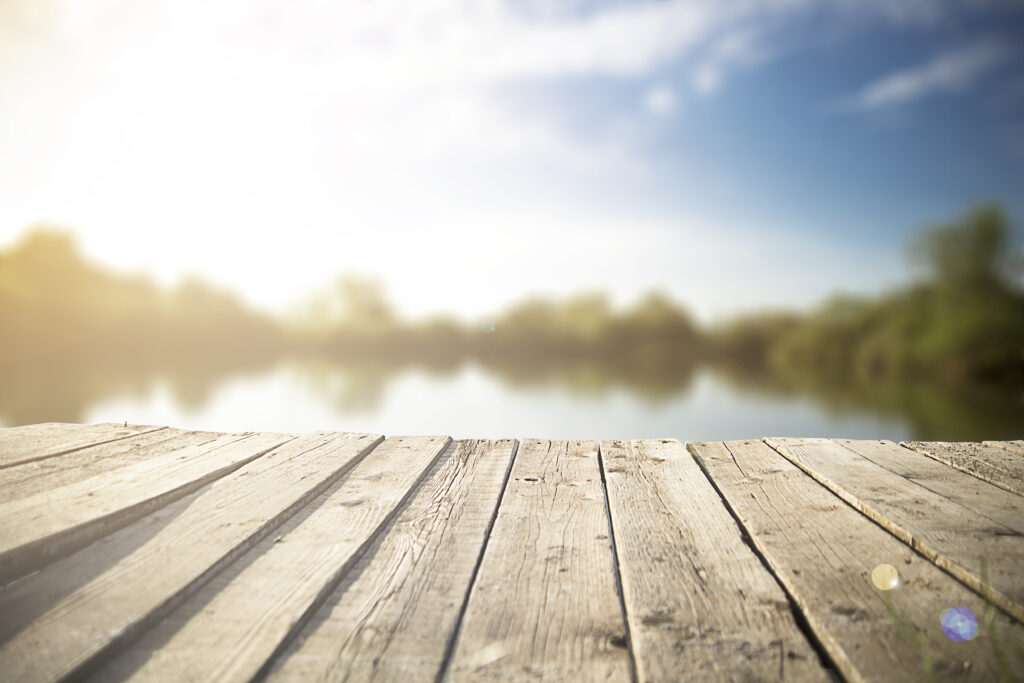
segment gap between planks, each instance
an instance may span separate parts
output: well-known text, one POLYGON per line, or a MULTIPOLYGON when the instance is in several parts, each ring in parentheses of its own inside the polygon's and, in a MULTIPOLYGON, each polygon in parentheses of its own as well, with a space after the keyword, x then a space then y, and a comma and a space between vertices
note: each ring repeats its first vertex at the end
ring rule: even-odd
MULTIPOLYGON (((979 594, 990 598, 995 605, 1016 619, 1024 621, 1024 579, 1016 570, 1024 564, 1024 536, 1019 532, 885 467, 855 449, 873 445, 891 451, 900 448, 891 442, 864 442, 815 439, 767 438, 765 442, 786 459, 866 516, 979 594)), ((951 478, 970 476, 950 468, 951 478)))
POLYGON ((530 439, 522 441, 469 601, 449 671, 451 679, 488 679, 520 680, 523 676, 580 680, 630 680, 630 666, 624 638, 625 620, 616 590, 612 553, 607 532, 607 521, 595 441, 553 441, 530 439))
POLYGON ((975 443, 971 442, 932 442, 911 441, 901 442, 901 446, 924 455, 946 465, 1024 497, 1024 456, 1009 442, 1000 443, 994 442, 975 443))
MULTIPOLYGON (((130 536, 144 530, 137 523, 126 527, 81 551, 50 565, 19 583, 13 591, 0 594, 3 601, 44 599, 44 603, 14 637, 0 644, 0 661, 4 661, 7 674, 16 679, 53 680, 79 675, 129 640, 145 632, 201 586, 231 564, 240 555, 346 473, 381 441, 372 435, 313 434, 290 441, 198 491, 165 527, 159 524, 155 534, 132 542, 130 536), (125 542, 129 542, 119 563, 104 568, 105 556, 125 542), (98 574, 81 577, 75 568, 88 559, 102 568, 98 574), (42 658, 35 655, 37 642, 48 643, 48 657, 42 658), (225 514, 245 510, 245 515, 233 518, 234 524, 222 524, 225 514), (107 621, 103 629, 94 628, 99 614, 107 621), (163 576, 155 591, 152 576, 163 576), (269 490, 259 492, 262 484, 271 484, 269 490), (176 561, 167 562, 168 552, 176 561)), ((153 513, 158 517, 166 507, 153 513)))
POLYGON ((5 450, 0 457, 0 470, 20 465, 36 462, 71 453, 96 446, 107 444, 154 432, 169 429, 164 426, 136 425, 101 423, 90 425, 71 425, 63 423, 45 423, 41 424, 0 429, 5 438, 5 450), (112 428, 118 430, 109 439, 99 435, 101 440, 95 441, 89 435, 100 428, 112 428), (28 456, 29 451, 40 450, 39 440, 43 442, 42 448, 44 452, 28 456), (65 439, 60 432, 69 431, 78 432, 65 439), (20 437, 21 443, 11 437, 15 431, 14 438, 20 437))
POLYGON ((616 587, 624 621, 626 646, 629 656, 631 679, 632 683, 638 683, 639 679, 635 650, 635 646, 623 589, 620 563, 608 494, 606 466, 602 450, 603 442, 598 441, 598 460, 600 471, 602 487, 608 524, 608 530, 612 551, 613 563, 615 574, 616 587))
POLYGON ((463 597, 451 637, 448 641, 443 657, 442 665, 437 672, 436 683, 450 679, 452 663, 468 606, 470 596, 477 581, 481 565, 489 543, 498 513, 506 493, 510 476, 516 460, 520 443, 519 439, 514 439, 512 453, 502 483, 501 490, 489 521, 481 548, 472 572, 469 584, 463 597))
POLYGON ((806 634, 799 629, 790 603, 777 578, 751 549, 723 500, 689 452, 676 439, 602 442, 610 516, 621 579, 623 606, 631 634, 638 679, 646 681, 673 681, 683 671, 707 681, 728 679, 822 681, 829 678, 806 634))
POLYGON ((292 515, 275 539, 266 538, 237 560, 226 573, 201 590, 170 617, 153 628, 108 671, 98 672, 100 680, 116 679, 129 672, 132 681, 159 681, 173 679, 201 679, 227 681, 246 681, 263 677, 370 545, 390 525, 442 454, 452 454, 450 437, 391 437, 370 451, 325 494, 292 515))
MULTIPOLYGON (((502 507, 506 502, 509 481, 516 463, 520 443, 516 440, 502 481, 500 493, 489 520, 470 580, 458 610, 458 615, 443 655, 443 666, 438 670, 437 681, 443 680, 451 673, 450 669, 461 638, 463 634, 464 624, 472 595, 481 571, 495 525, 502 507)), ((629 656, 631 677, 635 682, 638 677, 638 665, 634 650, 634 639, 636 635, 631 630, 629 616, 629 608, 623 586, 621 549, 617 543, 612 505, 610 501, 607 474, 608 469, 601 444, 599 442, 596 454, 601 488, 604 500, 604 511, 607 524, 615 582, 615 586, 625 630, 626 649, 629 656)), ((773 570, 764 555, 752 540, 749 534, 716 481, 709 471, 702 466, 701 471, 717 495, 721 504, 738 525, 744 542, 752 548, 755 554, 776 582, 780 582, 780 576, 773 570)), ((807 622, 793 595, 789 595, 787 590, 787 597, 791 611, 798 617, 798 622, 809 642, 818 648, 822 646, 814 631, 807 622)), ((276 655, 283 653, 279 647, 267 661, 269 667, 276 655)), ((872 521, 878 523, 862 510, 857 511, 872 521)), ((147 432, 125 436, 120 438, 127 439, 147 432)), ((112 439, 95 445, 120 440, 112 439)), ((289 640, 297 632, 297 628, 289 636, 289 640)), ((701 463, 700 458, 694 458, 697 463, 701 463)), ((830 490, 825 484, 822 489, 830 490)), ((742 472, 737 461, 736 466, 742 472)), ((688 449, 692 444, 686 443, 688 449)), ((261 671, 267 671, 265 666, 261 671)))
MULTIPOLYGON (((939 677, 981 681, 997 678, 1003 663, 995 650, 989 648, 984 637, 951 648, 938 620, 942 610, 952 605, 966 605, 979 615, 987 613, 985 600, 833 492, 762 441, 691 443, 694 453, 774 571, 846 680, 923 680, 930 670, 939 677), (880 562, 899 566, 901 590, 885 592, 872 587, 871 572, 880 562)), ((1020 624, 996 611, 991 627, 1013 642, 1024 642, 1020 624)))

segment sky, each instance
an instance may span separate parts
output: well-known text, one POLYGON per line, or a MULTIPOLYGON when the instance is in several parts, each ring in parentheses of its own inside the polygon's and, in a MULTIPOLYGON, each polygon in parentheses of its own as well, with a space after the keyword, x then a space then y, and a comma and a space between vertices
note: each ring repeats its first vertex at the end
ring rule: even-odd
POLYGON ((484 1, 164 0, 0 0, 0 246, 11 243, 31 225, 43 223, 72 229, 91 258, 120 270, 146 273, 166 284, 192 273, 237 292, 256 307, 282 312, 346 272, 379 279, 400 313, 416 317, 439 312, 479 318, 533 293, 558 296, 601 289, 623 304, 652 288, 670 293, 705 321, 764 307, 805 307, 837 291, 872 293, 909 281, 904 245, 916 228, 956 217, 978 201, 1000 201, 1016 224, 1024 222, 1024 6, 1015 1, 837 0, 484 1))

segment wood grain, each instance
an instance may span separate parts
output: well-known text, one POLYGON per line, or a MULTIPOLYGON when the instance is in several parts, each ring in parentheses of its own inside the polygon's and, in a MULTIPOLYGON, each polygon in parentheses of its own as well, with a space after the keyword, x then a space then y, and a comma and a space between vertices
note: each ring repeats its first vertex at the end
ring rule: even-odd
POLYGON ((992 642, 998 641, 1011 666, 1019 669, 1024 663, 1012 650, 1024 643, 1022 627, 995 610, 991 630, 973 640, 954 644, 943 633, 940 618, 944 610, 954 606, 967 606, 981 619, 986 607, 983 599, 856 510, 761 441, 694 443, 689 445, 764 558, 797 605, 817 639, 846 681, 924 681, 930 671, 937 680, 987 681, 1000 680, 1004 670, 992 642), (883 592, 872 585, 871 574, 875 567, 884 563, 898 568, 899 586, 883 592))
POLYGON ((691 455, 675 440, 602 441, 600 447, 622 587, 638 681, 678 681, 681 676, 708 681, 745 680, 829 680, 815 652, 797 625, 786 594, 743 539, 743 533, 691 455))
POLYGON ((76 450, 57 457, 27 462, 0 470, 0 488, 5 503, 69 485, 85 479, 191 446, 198 446, 215 440, 224 435, 210 432, 185 431, 167 428, 76 450))
POLYGON ((0 428, 0 469, 24 463, 50 458, 91 446, 121 440, 140 434, 165 429, 159 426, 104 423, 88 425, 57 423, 43 423, 33 425, 5 428, 0 428))
POLYGON ((1024 535, 1024 498, 956 469, 950 467, 924 455, 897 445, 890 441, 878 441, 835 439, 834 441, 878 465, 943 497, 1024 535))
POLYGON ((0 505, 0 518, 6 522, 0 529, 0 583, 15 579, 83 546, 165 504, 191 492, 255 459, 293 437, 277 434, 234 435, 229 433, 204 444, 186 447, 62 487, 0 505))
MULTIPOLYGON (((333 483, 382 440, 374 435, 343 435, 319 433, 295 439, 207 486, 171 519, 164 520, 142 544, 59 600, 0 646, 0 669, 8 680, 56 681, 88 669, 115 647, 144 631, 238 556, 333 483)), ((53 574, 50 567, 29 578, 36 595, 61 592, 49 582, 63 577, 59 570, 69 565, 59 562, 53 574)), ((8 614, 0 594, 0 613, 8 614)), ((19 593, 15 584, 11 595, 19 593)))
POLYGON ((269 681, 392 681, 396 680, 433 681, 439 676, 447 652, 505 482, 517 443, 512 440, 492 441, 470 440, 459 442, 452 456, 440 460, 386 535, 377 540, 346 577, 269 674, 269 681))
POLYGON ((982 517, 972 510, 876 464, 842 445, 826 439, 793 439, 771 438, 766 442, 848 503, 978 592, 987 594, 996 605, 1020 620, 1024 620, 1024 574, 1019 569, 1024 566, 1024 535, 1004 525, 982 517))
POLYGON ((482 562, 470 595, 448 675, 452 680, 631 680, 626 627, 617 592, 615 570, 596 448, 594 441, 547 441, 531 439, 521 442, 482 562))
MULTIPOLYGON (((197 595, 180 610, 191 613, 183 620, 172 614, 134 646, 126 659, 145 658, 141 666, 127 677, 133 681, 197 680, 214 681, 248 681, 257 675, 350 569, 356 558, 388 523, 450 441, 448 437, 390 437, 374 449, 344 479, 298 526, 256 547, 238 562, 245 568, 213 596, 197 595)), ((115 676, 101 669, 97 678, 111 681, 115 676)))
POLYGON ((903 446, 1024 497, 1024 459, 1020 455, 998 447, 976 443, 921 442, 920 441, 902 442, 903 446))
POLYGON ((605 441, 600 453, 592 441, 490 441, 321 433, 307 435, 217 434, 145 426, 48 424, 0 431, 0 680, 303 680, 813 680, 837 675, 847 681, 1008 680, 1024 669, 1024 498, 1024 441, 944 444, 824 439, 755 441, 690 444, 695 460, 675 441, 605 441), (941 614, 953 606, 970 607, 982 631, 975 640, 954 643, 942 633, 941 614), (887 592, 873 586, 871 572, 882 563, 897 567, 899 585, 887 592))
POLYGON ((1024 455, 1024 440, 1015 440, 1011 441, 984 441, 983 445, 995 447, 1020 455, 1024 455))

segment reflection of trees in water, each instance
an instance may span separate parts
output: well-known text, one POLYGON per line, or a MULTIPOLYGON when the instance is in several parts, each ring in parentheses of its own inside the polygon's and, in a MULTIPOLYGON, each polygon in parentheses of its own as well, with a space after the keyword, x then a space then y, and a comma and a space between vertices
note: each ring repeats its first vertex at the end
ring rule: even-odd
POLYGON ((145 393, 150 377, 133 369, 116 366, 109 368, 71 358, 63 358, 46 362, 0 366, 0 420, 7 425, 18 425, 42 422, 81 422, 88 408, 98 402, 120 396, 140 397, 145 393))
MULTIPOLYGON (((156 380, 165 380, 177 405, 184 411, 203 412, 219 387, 231 380, 269 371, 285 358, 272 353, 187 355, 176 357, 125 358, 92 354, 42 362, 0 366, 0 420, 9 425, 54 421, 82 422, 90 408, 102 402, 122 398, 143 400, 156 380)), ((739 392, 773 398, 808 398, 833 415, 873 415, 905 422, 915 438, 934 440, 971 440, 1019 438, 1024 415, 1024 399, 1013 390, 979 386, 950 386, 914 380, 889 381, 831 377, 819 374, 748 372, 738 365, 715 361, 712 365, 716 376, 739 392)), ((549 388, 580 397, 599 396, 622 389, 653 407, 686 393, 701 362, 652 347, 613 357, 550 356, 495 353, 476 359, 484 371, 508 387, 549 388)), ((392 380, 412 369, 442 379, 454 375, 464 364, 453 356, 399 359, 367 356, 327 356, 310 354, 290 357, 288 368, 339 415, 377 411, 392 380)))
POLYGON ((581 356, 557 358, 534 356, 490 355, 481 360, 483 368, 508 385, 522 387, 553 387, 578 396, 600 396, 616 389, 624 389, 643 401, 656 405, 687 391, 699 362, 694 358, 672 354, 664 349, 639 347, 629 352, 616 356, 581 356))
MULTIPOLYGON (((123 398, 143 400, 156 380, 165 382, 177 407, 186 412, 202 413, 220 386, 233 379, 269 371, 285 358, 274 353, 202 354, 127 359, 121 355, 92 353, 41 362, 0 365, 0 382, 6 388, 0 395, 0 419, 4 424, 15 425, 52 421, 82 422, 91 407, 103 402, 123 398)), ((656 349, 638 350, 614 358, 497 354, 476 360, 486 372, 510 387, 548 387, 579 396, 597 396, 622 388, 646 402, 656 405, 688 389, 696 366, 694 361, 668 357, 656 349)), ((364 354, 333 355, 290 355, 288 368, 305 383, 312 394, 327 402, 338 415, 375 412, 380 406, 390 383, 399 375, 414 369, 438 380, 453 376, 470 358, 459 359, 451 355, 432 355, 421 358, 389 358, 364 354)))
POLYGON ((978 384, 950 386, 945 384, 912 379, 894 380, 870 379, 814 373, 751 373, 734 364, 717 363, 714 367, 716 376, 742 392, 770 398, 809 398, 833 416, 854 415, 871 415, 905 422, 914 438, 924 440, 970 441, 1012 439, 1020 437, 1020 426, 1024 421, 1024 396, 1012 388, 978 384))
MULTIPOLYGON (((121 399, 144 400, 156 381, 165 383, 177 407, 185 412, 199 413, 206 409, 217 390, 229 381, 268 371, 284 358, 275 354, 215 354, 125 359, 119 355, 93 352, 88 354, 66 355, 41 361, 0 365, 0 422, 11 426, 44 422, 82 422, 91 408, 106 401, 121 399)), ((459 366, 451 363, 423 364, 398 363, 380 358, 343 359, 307 356, 294 358, 289 367, 305 381, 313 394, 326 400, 338 414, 376 411, 389 382, 398 374, 415 365, 436 376, 446 376, 459 366)))
POLYGON ((313 394, 325 400, 338 415, 375 412, 381 404, 389 383, 404 368, 394 363, 385 363, 377 359, 368 359, 363 362, 344 361, 316 356, 294 359, 290 367, 306 384, 313 394))
POLYGON ((220 357, 213 355, 169 358, 155 369, 150 371, 150 375, 157 375, 166 385, 178 407, 185 412, 199 413, 205 410, 216 391, 228 381, 263 374, 272 368, 277 361, 276 353, 241 353, 227 357, 220 357))
POLYGON ((45 422, 82 422, 91 408, 105 401, 127 398, 142 401, 157 379, 165 381, 176 404, 185 411, 200 412, 206 407, 213 394, 225 381, 269 369, 276 359, 273 355, 248 353, 192 355, 181 357, 127 355, 114 353, 107 354, 95 351, 81 354, 67 354, 35 361, 0 365, 0 421, 9 426, 45 422))
POLYGON ((450 355, 394 358, 384 358, 364 354, 291 356, 289 368, 304 381, 311 392, 327 402, 339 415, 374 412, 378 409, 391 382, 402 373, 415 370, 435 379, 449 378, 463 368, 465 362, 476 361, 484 371, 509 387, 552 388, 577 396, 598 396, 621 388, 652 404, 659 404, 686 390, 691 383, 696 365, 693 360, 681 360, 638 351, 611 359, 576 357, 553 358, 543 355, 491 355, 484 358, 457 358, 450 355))
POLYGON ((594 396, 621 389, 654 406, 689 390, 695 369, 712 359, 719 376, 741 391, 770 397, 805 396, 832 412, 878 415, 907 421, 917 437, 950 439, 1019 437, 1024 339, 1024 299, 1008 221, 999 208, 990 205, 923 233, 911 250, 925 277, 913 287, 876 297, 835 297, 808 314, 766 313, 745 316, 713 330, 699 328, 682 307, 656 292, 619 311, 601 294, 584 294, 559 301, 536 297, 514 305, 477 329, 442 317, 416 322, 399 319, 388 304, 379 283, 345 276, 311 304, 307 313, 287 322, 250 310, 230 294, 194 279, 164 291, 145 279, 114 274, 84 258, 70 234, 45 229, 34 231, 0 255, 0 417, 7 425, 56 420, 81 421, 90 407, 111 398, 143 397, 156 380, 165 381, 180 409, 202 412, 223 382, 247 373, 265 372, 286 356, 293 358, 296 375, 340 414, 377 411, 394 376, 413 369, 444 379, 470 360, 509 387, 548 387, 576 396, 594 396))

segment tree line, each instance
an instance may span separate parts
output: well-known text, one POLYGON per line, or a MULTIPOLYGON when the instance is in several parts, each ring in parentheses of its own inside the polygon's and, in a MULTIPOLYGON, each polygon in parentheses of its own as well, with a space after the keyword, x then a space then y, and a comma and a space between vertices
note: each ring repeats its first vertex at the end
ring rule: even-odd
POLYGON ((250 309, 232 294, 193 278, 167 290, 144 278, 112 273, 86 259, 69 233, 51 228, 35 228, 0 254, 0 366, 73 357, 146 366, 237 363, 295 353, 441 365, 474 358, 494 367, 531 368, 540 373, 583 362, 652 378, 683 373, 702 363, 722 364, 749 374, 765 375, 901 379, 915 377, 954 383, 973 382, 1024 385, 1024 293, 1021 286, 1022 261, 1014 250, 1012 229, 1002 209, 984 204, 947 223, 922 229, 908 247, 908 259, 922 276, 911 285, 879 296, 833 296, 810 311, 757 312, 709 328, 697 325, 683 305, 662 294, 653 292, 627 308, 614 308, 602 293, 590 293, 561 300, 534 298, 524 300, 482 323, 468 324, 446 316, 408 322, 395 314, 377 283, 342 276, 333 289, 311 298, 304 310, 283 318, 250 309))

